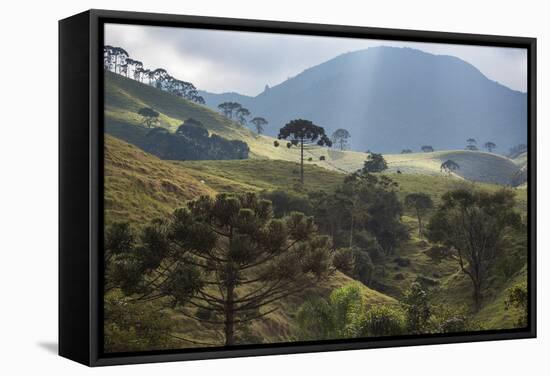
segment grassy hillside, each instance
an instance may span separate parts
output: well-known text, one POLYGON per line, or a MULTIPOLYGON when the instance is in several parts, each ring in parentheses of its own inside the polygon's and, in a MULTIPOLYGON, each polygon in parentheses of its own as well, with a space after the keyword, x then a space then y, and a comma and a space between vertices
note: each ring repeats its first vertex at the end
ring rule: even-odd
MULTIPOLYGON (((105 113, 106 131, 122 139, 134 144, 142 142, 148 131, 141 123, 141 118, 136 112, 143 107, 151 107, 160 113, 160 125, 173 131, 187 119, 193 118, 202 122, 211 132, 231 140, 236 139, 246 142, 250 148, 250 157, 254 159, 274 159, 295 162, 299 160, 299 153, 297 148, 288 149, 282 141, 280 147, 273 147, 274 138, 257 134, 217 113, 204 106, 193 103, 155 88, 107 71, 105 83, 105 113)), ((519 168, 517 164, 505 157, 489 153, 458 150, 456 151, 440 151, 432 153, 390 154, 385 155, 391 172, 399 171, 410 174, 442 176, 439 165, 450 158, 460 165, 460 170, 456 171, 456 176, 470 180, 491 183, 508 184, 519 168)), ((364 152, 342 151, 317 147, 313 147, 305 152, 306 165, 316 165, 333 171, 352 172, 362 167, 367 156, 364 152), (325 157, 325 161, 320 160, 321 155, 325 157)), ((280 128, 283 124, 269 124, 268 127, 280 128)))
POLYGON ((170 212, 184 204, 186 200, 193 199, 201 195, 210 195, 216 192, 198 180, 185 169, 161 160, 127 143, 105 134, 105 162, 104 166, 105 178, 104 182, 105 190, 104 196, 105 214, 107 225, 114 220, 125 220, 134 223, 143 223, 154 217, 170 212))

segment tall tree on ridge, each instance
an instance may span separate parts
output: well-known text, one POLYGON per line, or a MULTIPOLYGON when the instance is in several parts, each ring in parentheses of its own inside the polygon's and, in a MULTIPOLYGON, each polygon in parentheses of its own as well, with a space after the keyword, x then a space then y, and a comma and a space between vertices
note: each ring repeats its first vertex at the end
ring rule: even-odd
POLYGON ((332 140, 333 144, 335 144, 339 146, 340 150, 344 150, 347 146, 348 142, 348 140, 351 136, 348 130, 340 128, 333 132, 332 136, 332 140))
POLYGON ((300 181, 303 186, 304 183, 303 163, 304 159, 304 146, 315 144, 319 146, 332 146, 332 142, 326 134, 324 128, 313 124, 311 121, 302 119, 295 119, 286 124, 283 128, 281 128, 278 135, 278 139, 283 139, 291 141, 286 145, 290 147, 300 145, 300 181))
POLYGON ((268 124, 268 122, 265 118, 261 117, 254 117, 251 121, 254 125, 258 134, 259 134, 263 133, 264 129, 264 126, 268 124))

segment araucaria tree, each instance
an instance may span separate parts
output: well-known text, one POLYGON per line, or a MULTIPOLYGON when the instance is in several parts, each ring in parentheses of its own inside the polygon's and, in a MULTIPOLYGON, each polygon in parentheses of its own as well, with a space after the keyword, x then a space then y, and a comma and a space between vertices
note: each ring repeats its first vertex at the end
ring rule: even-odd
POLYGON ((138 114, 142 116, 142 120, 144 125, 145 125, 149 128, 153 127, 159 123, 159 113, 151 108, 145 107, 138 110, 138 114))
POLYGON ((430 196, 424 193, 410 193, 405 198, 405 206, 406 206, 414 210, 416 216, 418 221, 418 231, 420 237, 423 233, 423 225, 422 220, 425 215, 434 207, 433 202, 430 196))
POLYGON ((236 196, 221 194, 214 198, 204 196, 189 203, 186 208, 176 210, 168 219, 154 221, 142 230, 138 239, 128 235, 120 236, 120 231, 108 232, 106 237, 107 259, 107 278, 109 285, 121 288, 125 294, 134 296, 137 301, 157 300, 175 309, 182 315, 204 324, 205 330, 213 330, 223 344, 229 346, 239 342, 239 331, 252 321, 264 317, 277 309, 275 302, 313 286, 331 274, 333 270, 330 253, 330 241, 328 237, 318 235, 313 219, 297 212, 292 212, 289 216, 279 219, 274 219, 270 200, 260 200, 255 193, 244 193, 236 196))
POLYGON ((255 128, 257 133, 259 134, 263 133, 264 129, 264 125, 265 127, 268 123, 268 122, 265 118, 261 117, 254 117, 251 121, 255 128))
POLYGON ((367 159, 364 163, 363 172, 368 173, 372 173, 381 172, 387 169, 388 168, 387 163, 382 155, 383 154, 371 153, 370 153, 367 158, 367 159))
POLYGON ((489 151, 490 152, 491 152, 496 148, 496 144, 490 141, 489 141, 484 144, 485 149, 489 151))
POLYGON ((521 225, 520 215, 514 210, 515 205, 514 192, 509 190, 503 190, 493 193, 463 189, 458 189, 444 193, 440 206, 430 221, 428 228, 429 239, 434 242, 439 242, 456 251, 459 265, 462 272, 468 276, 473 286, 473 298, 476 310, 480 310, 482 299, 482 291, 489 278, 489 274, 497 259, 506 246, 505 235, 521 225))
POLYGON ((237 122, 238 120, 239 124, 244 125, 247 123, 247 119, 250 114, 251 114, 249 110, 245 108, 240 106, 236 111, 237 122))
POLYGON ((341 149, 339 150, 343 150, 347 147, 348 143, 348 140, 351 136, 348 130, 340 128, 333 132, 332 137, 332 142, 337 145, 341 149))
POLYGON ((288 147, 300 145, 300 181, 302 185, 304 182, 303 163, 304 159, 304 147, 305 147, 315 144, 319 146, 332 146, 332 142, 326 134, 324 128, 313 124, 311 121, 302 119, 295 119, 286 124, 279 132, 278 139, 283 139, 291 141, 287 145, 288 147))

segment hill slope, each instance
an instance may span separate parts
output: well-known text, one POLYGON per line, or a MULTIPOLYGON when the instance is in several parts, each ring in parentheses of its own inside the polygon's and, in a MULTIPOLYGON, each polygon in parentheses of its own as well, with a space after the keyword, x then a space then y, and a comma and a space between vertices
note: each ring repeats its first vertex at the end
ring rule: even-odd
POLYGON ((214 108, 223 100, 243 101, 253 114, 267 118, 271 122, 266 129, 269 135, 274 135, 283 124, 294 118, 308 118, 332 132, 338 128, 347 128, 352 133, 352 145, 355 150, 371 149, 377 152, 398 152, 405 148, 418 149, 422 145, 432 145, 437 149, 459 149, 464 147, 466 139, 472 137, 481 142, 492 141, 498 145, 500 150, 506 150, 513 145, 526 142, 527 97, 525 93, 517 92, 490 80, 472 65, 452 56, 435 55, 408 48, 374 47, 341 55, 307 70, 251 99, 240 97, 235 94, 207 95, 207 103, 214 108))
MULTIPOLYGON (((137 112, 142 107, 151 107, 160 113, 160 125, 173 131, 187 119, 193 118, 202 122, 211 132, 231 140, 237 139, 245 142, 249 145, 251 158, 260 159, 274 159, 293 162, 298 161, 299 153, 296 148, 287 149, 283 141, 280 147, 273 147, 274 137, 255 134, 250 130, 205 107, 113 73, 107 72, 105 84, 105 131, 117 137, 138 146, 146 144, 148 129, 141 125, 141 119, 137 112)), ((441 175, 440 164, 448 159, 456 161, 461 167, 455 174, 460 177, 476 181, 504 184, 510 184, 511 179, 520 168, 506 157, 488 153, 457 150, 431 153, 385 154, 390 170, 394 172, 398 170, 405 173, 432 175, 441 175)), ((362 167, 367 155, 366 153, 351 151, 340 151, 312 146, 305 154, 307 165, 316 165, 331 170, 343 172, 352 172, 362 167), (321 156, 325 157, 324 161, 319 160, 321 156)))

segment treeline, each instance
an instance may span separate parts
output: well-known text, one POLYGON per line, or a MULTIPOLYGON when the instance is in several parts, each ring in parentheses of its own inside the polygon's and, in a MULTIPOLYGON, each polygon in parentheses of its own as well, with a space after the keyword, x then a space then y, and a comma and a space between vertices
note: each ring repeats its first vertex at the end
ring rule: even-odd
POLYGON ((144 68, 143 62, 130 58, 129 54, 123 48, 106 45, 103 49, 103 61, 104 69, 112 72, 171 93, 178 96, 200 104, 205 104, 204 98, 200 96, 196 88, 192 83, 180 80, 172 76, 163 68, 152 69, 144 68))
POLYGON ((218 108, 223 115, 229 119, 236 121, 240 124, 244 126, 251 122, 255 128, 255 131, 259 134, 263 133, 266 125, 269 123, 265 118, 258 116, 254 117, 250 120, 248 119, 252 116, 250 110, 244 107, 238 102, 224 102, 220 104, 219 103, 218 108))
POLYGON ((143 118, 142 122, 144 127, 114 122, 107 124, 108 132, 162 159, 171 160, 222 160, 247 159, 249 154, 249 148, 246 142, 238 140, 228 140, 216 134, 209 134, 208 130, 200 121, 190 118, 180 125, 174 133, 163 127, 158 126, 159 113, 150 108, 142 108, 138 112, 143 118))

